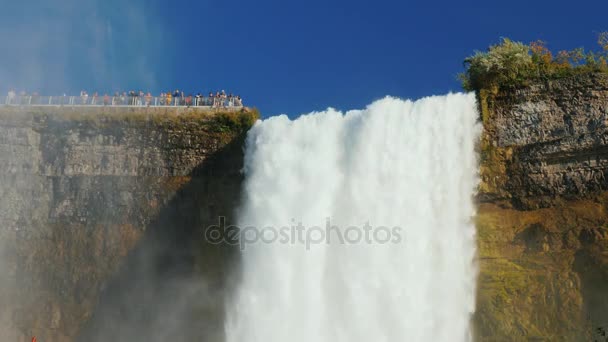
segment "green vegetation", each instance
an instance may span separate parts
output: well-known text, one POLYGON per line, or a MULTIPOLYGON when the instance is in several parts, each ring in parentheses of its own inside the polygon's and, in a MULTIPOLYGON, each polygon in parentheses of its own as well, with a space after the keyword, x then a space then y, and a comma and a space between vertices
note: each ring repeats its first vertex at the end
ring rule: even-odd
POLYGON ((237 132, 241 133, 245 132, 251 128, 255 122, 259 119, 260 115, 258 110, 255 108, 250 110, 235 112, 220 112, 213 116, 211 122, 213 126, 217 131, 224 132, 230 131, 231 132, 237 132))
POLYGON ((598 43, 602 49, 598 51, 586 51, 582 48, 569 51, 560 51, 555 55, 547 48, 545 42, 538 41, 527 44, 513 41, 507 38, 503 38, 500 44, 490 46, 486 52, 478 51, 473 55, 465 59, 464 63, 466 71, 459 75, 463 88, 468 91, 478 91, 482 89, 511 88, 525 86, 531 81, 555 79, 592 72, 603 72, 608 73, 608 32, 604 32, 598 35, 598 43))
MULTIPOLYGON (((605 323, 594 316, 590 323, 583 313, 587 311, 603 313, 605 309, 604 302, 596 298, 605 298, 605 278, 581 277, 582 271, 574 266, 581 251, 588 249, 580 243, 581 232, 585 230, 595 230, 606 223, 605 206, 608 202, 608 193, 592 199, 574 201, 555 207, 523 211, 505 208, 495 204, 480 203, 476 219, 479 272, 476 310, 474 320, 478 340, 507 341, 592 341, 587 337, 592 327, 605 323), (538 225, 543 228, 536 233, 528 233, 538 225)), ((583 262, 589 275, 601 274, 602 259, 594 258, 592 262, 583 262)))
POLYGON ((230 110, 216 109, 212 110, 195 108, 155 108, 149 107, 135 108, 113 107, 19 107, 5 106, 0 108, 0 118, 8 122, 41 122, 49 120, 74 124, 85 124, 100 128, 114 127, 117 122, 129 127, 135 127, 152 125, 159 127, 168 127, 178 125, 200 125, 206 127, 206 131, 211 133, 232 134, 241 134, 245 132, 256 122, 260 115, 258 110, 246 108, 239 110, 230 110))

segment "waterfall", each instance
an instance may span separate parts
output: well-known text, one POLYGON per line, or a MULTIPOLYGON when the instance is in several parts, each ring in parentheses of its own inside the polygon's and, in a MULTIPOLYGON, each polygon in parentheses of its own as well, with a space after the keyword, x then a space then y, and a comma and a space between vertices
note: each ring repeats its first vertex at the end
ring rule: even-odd
POLYGON ((272 117, 256 124, 248 134, 244 169, 246 180, 239 220, 242 269, 235 293, 227 305, 226 338, 228 342, 299 342, 470 341, 470 319, 474 310, 476 271, 474 262, 475 237, 473 196, 477 182, 477 161, 474 149, 480 130, 474 94, 450 94, 425 98, 414 102, 388 97, 373 103, 365 109, 341 113, 333 109, 304 115, 293 121, 285 116, 272 117))

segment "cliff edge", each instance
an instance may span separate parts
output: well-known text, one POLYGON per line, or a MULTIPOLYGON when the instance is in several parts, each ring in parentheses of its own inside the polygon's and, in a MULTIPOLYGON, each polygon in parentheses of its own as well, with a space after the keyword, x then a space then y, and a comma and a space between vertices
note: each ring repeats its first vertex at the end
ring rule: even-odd
POLYGON ((243 142, 245 133, 257 118, 257 111, 211 112, 190 108, 1 107, 0 112, 0 316, 0 341, 29 341, 32 335, 43 341, 121 341, 222 340, 223 300, 230 265, 236 255, 224 246, 217 246, 204 242, 204 228, 217 222, 219 215, 230 221, 240 193, 243 142))
POLYGON ((537 81, 522 87, 481 89, 477 92, 484 129, 480 146, 480 170, 481 182, 478 196, 479 210, 477 218, 480 271, 477 310, 475 317, 477 340, 503 341, 518 341, 593 340, 594 334, 608 326, 608 162, 608 73, 587 73, 559 79, 537 81))

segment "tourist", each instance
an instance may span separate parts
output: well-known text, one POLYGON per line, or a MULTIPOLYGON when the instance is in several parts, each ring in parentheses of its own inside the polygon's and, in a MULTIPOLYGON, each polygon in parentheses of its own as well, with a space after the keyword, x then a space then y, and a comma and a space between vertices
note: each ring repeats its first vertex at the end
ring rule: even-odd
POLYGON ((21 91, 19 95, 19 100, 21 105, 23 105, 27 104, 27 93, 25 91, 21 91))
POLYGON ((214 102, 213 107, 218 107, 220 106, 221 96, 220 92, 218 91, 217 91, 214 98, 214 102))
POLYGON ((172 96, 170 92, 167 92, 166 97, 166 105, 168 106, 172 105, 172 96))
POLYGON ((106 93, 105 92, 103 99, 103 104, 104 106, 108 106, 110 103, 110 98, 108 94, 106 93))
POLYGON ((176 90, 173 95, 173 97, 175 102, 175 106, 181 105, 180 104, 180 91, 178 90, 176 90))
POLYGON ((131 106, 134 105, 135 105, 135 95, 136 97, 135 91, 132 90, 128 92, 128 102, 127 104, 131 106))
POLYGON ((33 92, 31 98, 30 104, 40 104, 40 97, 38 92, 33 92))
POLYGON ((189 107, 192 105, 192 95, 190 94, 186 97, 185 102, 186 106, 189 107))
POLYGON ((145 104, 146 106, 150 106, 151 105, 152 97, 151 93, 149 91, 145 96, 145 104))
POLYGON ((87 104, 88 96, 87 92, 83 90, 80 95, 81 97, 81 103, 82 105, 86 105, 87 104))
POLYGON ((16 97, 16 92, 12 89, 10 89, 8 93, 7 102, 8 105, 13 104, 17 101, 15 101, 16 97))

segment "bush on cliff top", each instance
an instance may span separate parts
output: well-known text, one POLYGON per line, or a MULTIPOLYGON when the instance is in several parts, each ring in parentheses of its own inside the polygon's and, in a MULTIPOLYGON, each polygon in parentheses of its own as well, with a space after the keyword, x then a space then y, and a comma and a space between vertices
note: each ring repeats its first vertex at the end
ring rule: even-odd
POLYGON ((538 41, 527 44, 512 41, 507 38, 503 38, 500 44, 490 46, 486 52, 477 52, 464 60, 465 72, 459 75, 463 88, 468 91, 478 91, 482 89, 487 89, 524 86, 531 81, 554 79, 590 72, 608 72, 608 32, 603 32, 597 38, 602 51, 586 51, 582 48, 569 51, 561 51, 554 55, 546 46, 544 42, 538 41))
POLYGON ((237 112, 220 112, 212 117, 212 124, 214 129, 220 132, 225 132, 230 131, 240 133, 246 132, 260 118, 259 112, 255 107, 254 109, 244 110, 237 112))
POLYGON ((49 106, 39 107, 35 106, 27 107, 0 106, 0 118, 6 122, 25 123, 30 125, 34 122, 43 122, 47 120, 77 124, 86 124, 98 128, 104 128, 113 127, 117 124, 127 127, 137 127, 151 125, 158 127, 164 127, 194 124, 204 126, 207 132, 235 135, 245 133, 261 117, 257 108, 244 108, 238 111, 228 110, 210 110, 194 108, 159 108, 147 107, 135 108, 113 107, 57 107, 49 106))

